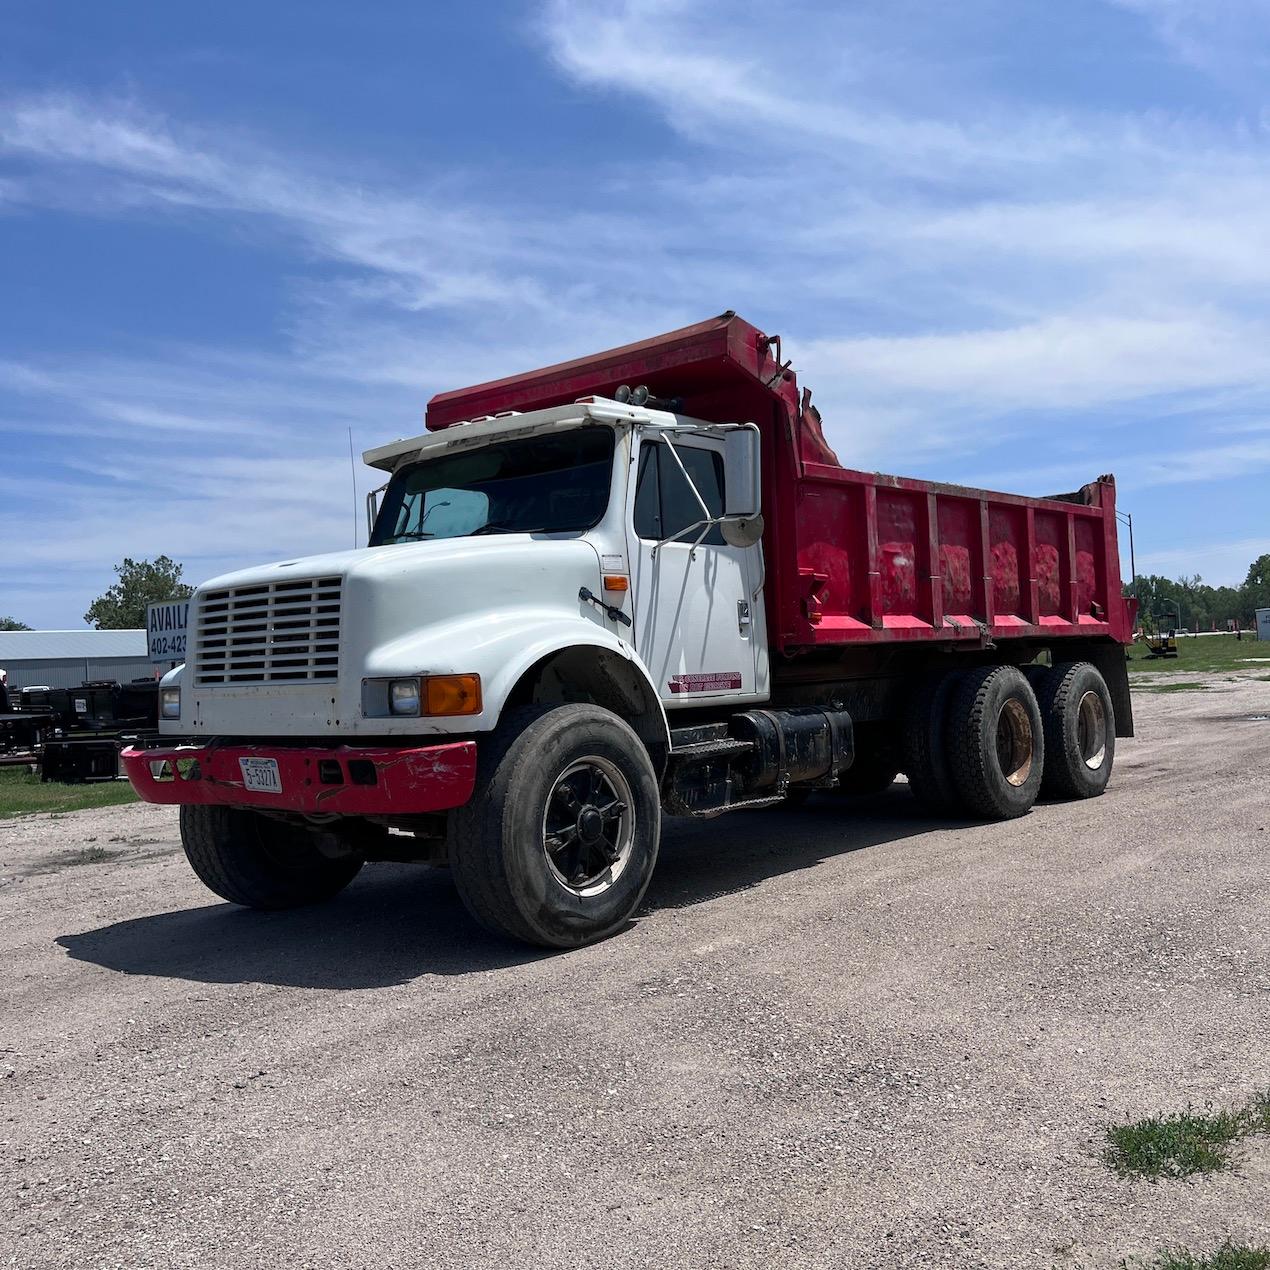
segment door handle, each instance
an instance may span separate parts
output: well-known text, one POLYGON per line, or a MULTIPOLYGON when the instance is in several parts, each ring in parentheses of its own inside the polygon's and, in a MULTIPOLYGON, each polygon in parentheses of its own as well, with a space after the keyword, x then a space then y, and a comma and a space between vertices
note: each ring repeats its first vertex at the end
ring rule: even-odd
POLYGON ((746 600, 739 600, 737 603, 738 630, 745 636, 749 633, 752 621, 751 616, 750 603, 746 600))

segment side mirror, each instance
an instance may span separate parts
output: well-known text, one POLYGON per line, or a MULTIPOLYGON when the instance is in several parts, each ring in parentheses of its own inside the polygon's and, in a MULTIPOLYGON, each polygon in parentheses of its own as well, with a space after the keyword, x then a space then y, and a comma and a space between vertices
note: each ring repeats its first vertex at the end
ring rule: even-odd
POLYGON ((749 548, 761 540, 765 528, 763 518, 760 514, 750 518, 729 518, 722 521, 719 528, 722 536, 727 544, 739 548, 749 548))
POLYGON ((755 425, 747 424, 728 431, 725 436, 724 464, 725 472, 725 516, 729 518, 753 518, 759 514, 761 503, 759 432, 755 425))

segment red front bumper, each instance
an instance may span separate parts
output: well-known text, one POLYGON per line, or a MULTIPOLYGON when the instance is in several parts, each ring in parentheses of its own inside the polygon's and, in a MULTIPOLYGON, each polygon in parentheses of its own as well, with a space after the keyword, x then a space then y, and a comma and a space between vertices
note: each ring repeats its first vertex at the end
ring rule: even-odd
POLYGON ((445 810, 465 804, 473 793, 476 771, 476 743, 465 741, 415 748, 358 747, 292 748, 274 745, 226 745, 123 750, 121 758, 134 789, 145 801, 168 804, 216 804, 311 814, 404 815, 445 810), (281 792, 247 789, 241 759, 271 759, 277 762, 281 792))

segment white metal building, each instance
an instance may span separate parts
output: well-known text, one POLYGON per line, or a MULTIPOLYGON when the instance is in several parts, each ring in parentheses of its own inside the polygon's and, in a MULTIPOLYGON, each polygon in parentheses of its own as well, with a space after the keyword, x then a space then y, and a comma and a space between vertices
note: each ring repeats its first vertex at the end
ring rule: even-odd
POLYGON ((115 680, 121 682, 153 677, 154 668, 148 660, 146 630, 103 630, 85 629, 66 631, 0 631, 0 669, 7 671, 10 688, 19 688, 38 685, 59 688, 74 688, 89 680, 115 680))

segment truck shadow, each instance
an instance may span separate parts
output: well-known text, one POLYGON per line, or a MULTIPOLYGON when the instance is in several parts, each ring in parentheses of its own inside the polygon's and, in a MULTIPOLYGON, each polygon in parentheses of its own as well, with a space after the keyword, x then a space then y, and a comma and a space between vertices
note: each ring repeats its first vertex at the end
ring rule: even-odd
POLYGON ((802 805, 731 814, 711 820, 667 819, 658 866, 641 912, 684 907, 751 888, 779 875, 816 867, 825 860, 865 849, 895 843, 939 829, 967 828, 976 821, 934 818, 920 808, 903 784, 881 795, 848 799, 818 795, 802 805))
MULTIPOLYGON (((56 942, 73 958, 118 972, 210 983, 257 983, 325 989, 362 989, 403 984, 422 976, 476 973, 528 964, 556 954, 503 941, 486 933, 466 914, 446 871, 407 865, 378 864, 367 868, 346 891, 326 906, 276 913, 256 912, 221 903, 135 918, 81 933, 58 936, 56 942)), ((667 820, 661 858, 641 915, 668 908, 682 908, 757 886, 776 876, 817 866, 822 860, 963 823, 925 819, 903 788, 860 800, 814 799, 801 808, 738 814, 710 821, 667 820)))
POLYGON ((121 972, 211 983, 258 983, 327 989, 363 989, 407 983, 425 974, 451 975, 500 969, 536 961, 550 952, 504 942, 486 933, 466 912, 446 872, 414 865, 378 864, 367 866, 355 881, 331 903, 283 912, 260 912, 222 903, 135 918, 78 934, 60 935, 56 941, 71 957, 121 972))

